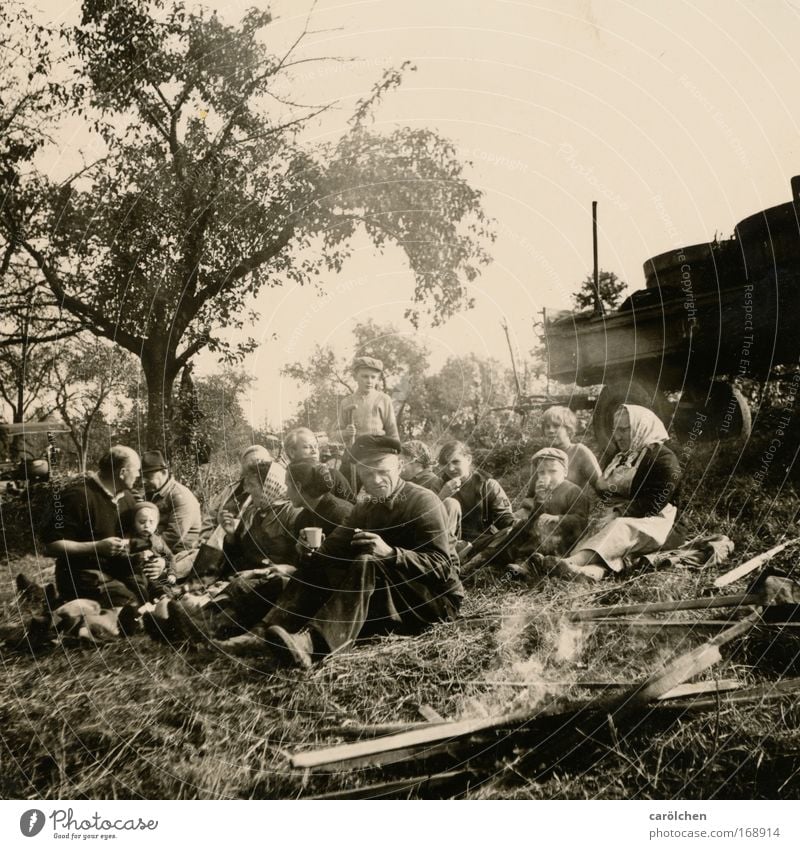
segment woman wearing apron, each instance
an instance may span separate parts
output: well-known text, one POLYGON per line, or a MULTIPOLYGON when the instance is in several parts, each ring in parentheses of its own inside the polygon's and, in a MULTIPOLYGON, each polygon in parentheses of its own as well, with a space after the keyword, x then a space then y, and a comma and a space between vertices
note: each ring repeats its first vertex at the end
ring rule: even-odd
POLYGON ((677 457, 665 444, 669 436, 660 419, 649 409, 634 405, 622 405, 614 416, 614 438, 618 451, 595 484, 600 497, 598 507, 585 533, 575 545, 570 556, 559 561, 554 571, 560 577, 572 580, 600 580, 611 571, 622 571, 627 557, 656 551, 663 546, 673 527, 677 513, 676 502, 681 473, 677 457))

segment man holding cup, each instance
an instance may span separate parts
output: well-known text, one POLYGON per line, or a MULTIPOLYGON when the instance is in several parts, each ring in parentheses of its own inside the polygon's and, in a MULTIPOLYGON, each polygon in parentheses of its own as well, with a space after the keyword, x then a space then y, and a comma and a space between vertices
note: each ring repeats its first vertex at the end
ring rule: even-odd
POLYGON ((464 593, 457 575, 457 560, 450 544, 444 508, 433 492, 401 479, 400 441, 387 435, 362 435, 355 440, 351 451, 363 490, 346 527, 337 527, 299 568, 276 607, 249 634, 215 644, 222 651, 245 654, 273 651, 286 663, 305 668, 326 655, 350 646, 359 636, 388 631, 415 632, 436 621, 455 618, 464 593))

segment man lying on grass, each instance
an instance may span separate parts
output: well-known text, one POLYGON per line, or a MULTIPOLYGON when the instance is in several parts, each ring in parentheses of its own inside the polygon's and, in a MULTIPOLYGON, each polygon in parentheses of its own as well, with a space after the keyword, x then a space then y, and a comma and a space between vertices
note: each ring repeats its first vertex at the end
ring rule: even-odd
POLYGON ((219 650, 233 654, 271 653, 291 665, 307 668, 326 655, 349 647, 357 638, 391 630, 413 633, 434 622, 456 617, 464 593, 457 572, 457 560, 449 542, 445 513, 440 501, 431 491, 400 479, 400 442, 385 435, 363 435, 354 442, 352 453, 363 489, 346 527, 336 528, 318 549, 306 555, 276 607, 248 634, 213 643, 219 650))

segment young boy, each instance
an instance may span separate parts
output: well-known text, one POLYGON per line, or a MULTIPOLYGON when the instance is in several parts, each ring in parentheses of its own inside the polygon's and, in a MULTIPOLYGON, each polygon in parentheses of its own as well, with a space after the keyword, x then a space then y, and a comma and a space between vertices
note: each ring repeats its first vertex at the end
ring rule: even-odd
POLYGON ((544 412, 541 425, 543 434, 552 447, 563 451, 567 454, 569 468, 567 479, 584 491, 595 483, 602 473, 597 459, 592 451, 581 443, 572 443, 577 427, 577 418, 571 410, 562 406, 552 406, 544 412))
POLYGON ((339 413, 339 428, 342 439, 346 447, 346 452, 341 465, 341 472, 356 494, 360 487, 349 450, 356 438, 365 435, 387 436, 399 440, 399 436, 393 403, 389 395, 377 389, 383 370, 383 364, 379 359, 363 356, 355 358, 352 368, 352 373, 357 383, 357 391, 341 401, 339 413))
POLYGON ((357 357, 353 363, 352 372, 358 384, 356 392, 344 399, 340 407, 340 429, 345 444, 350 445, 358 435, 383 435, 396 439, 400 439, 391 397, 377 389, 383 370, 383 365, 380 360, 369 357, 357 357))
MULTIPOLYGON (((514 524, 499 533, 489 546, 466 563, 462 574, 470 574, 488 564, 503 565, 523 563, 534 554, 564 556, 582 534, 588 522, 589 501, 586 495, 574 484, 567 480, 568 462, 566 452, 555 448, 545 448, 533 455, 532 462, 534 474, 522 505, 514 514, 514 524)), ((514 569, 520 575, 529 575, 525 565, 514 569)))
POLYGON ((153 601, 165 595, 172 595, 171 590, 177 580, 173 570, 173 555, 157 530, 160 519, 159 507, 151 502, 142 502, 135 505, 131 514, 131 530, 127 538, 129 542, 129 551, 128 560, 133 572, 133 577, 143 601, 153 601))
POLYGON ((537 452, 532 459, 534 474, 521 508, 515 514, 516 526, 519 530, 509 548, 511 560, 525 559, 534 553, 547 554, 562 556, 570 550, 587 525, 589 512, 588 498, 579 487, 568 479, 568 458, 566 452, 557 448, 546 448, 537 452))

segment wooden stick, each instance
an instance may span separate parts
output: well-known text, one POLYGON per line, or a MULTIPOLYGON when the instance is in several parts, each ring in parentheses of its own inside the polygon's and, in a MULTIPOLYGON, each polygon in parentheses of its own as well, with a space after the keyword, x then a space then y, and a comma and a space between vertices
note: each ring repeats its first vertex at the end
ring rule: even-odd
POLYGON ((717 681, 703 681, 679 685, 666 693, 657 698, 661 701, 693 695, 703 695, 709 693, 718 693, 741 689, 741 683, 734 679, 724 679, 717 681))
POLYGON ((630 710, 644 705, 648 702, 657 699, 680 684, 711 667, 721 659, 719 647, 746 633, 758 624, 760 617, 759 612, 755 612, 742 621, 720 633, 697 648, 676 658, 660 671, 618 698, 619 702, 610 713, 626 713, 630 710))
POLYGON ((754 571, 769 561, 777 554, 788 547, 799 542, 800 538, 795 538, 776 546, 748 560, 744 563, 732 570, 718 577, 714 582, 714 587, 721 588, 733 583, 748 574, 754 571))
POLYGON ((800 691, 800 677, 727 693, 719 697, 688 700, 684 702, 660 702, 657 706, 659 710, 702 710, 715 708, 718 704, 724 707, 732 705, 763 700, 769 701, 792 695, 800 691))
POLYGON ((512 713, 498 716, 470 719, 440 724, 425 723, 416 728, 383 738, 361 741, 293 755, 291 761, 293 767, 303 769, 313 769, 335 765, 340 768, 378 764, 383 765, 406 759, 415 748, 446 742, 478 732, 502 727, 527 723, 540 714, 544 714, 544 710, 538 713, 526 709, 512 713))
POLYGON ((438 724, 444 723, 446 720, 437 711, 427 704, 420 704, 417 709, 419 714, 429 723, 438 724))
MULTIPOLYGON (((660 620, 656 618, 630 619, 619 618, 609 618, 605 619, 591 619, 592 625, 609 625, 648 628, 659 628, 666 627, 685 628, 726 627, 732 624, 731 620, 704 619, 688 620, 660 620)), ((764 621, 758 627, 778 627, 795 628, 800 627, 800 622, 764 621)))
POLYGON ((585 621, 612 616, 623 616, 644 613, 669 612, 679 610, 687 610, 760 605, 764 603, 764 597, 759 594, 741 594, 728 596, 705 597, 676 601, 658 602, 579 609, 567 612, 567 618, 573 621, 585 621))
POLYGON ((417 790, 426 790, 461 779, 468 779, 472 774, 467 770, 457 770, 448 772, 365 785, 360 787, 327 793, 306 798, 317 800, 356 799, 364 799, 383 798, 396 793, 417 790))

